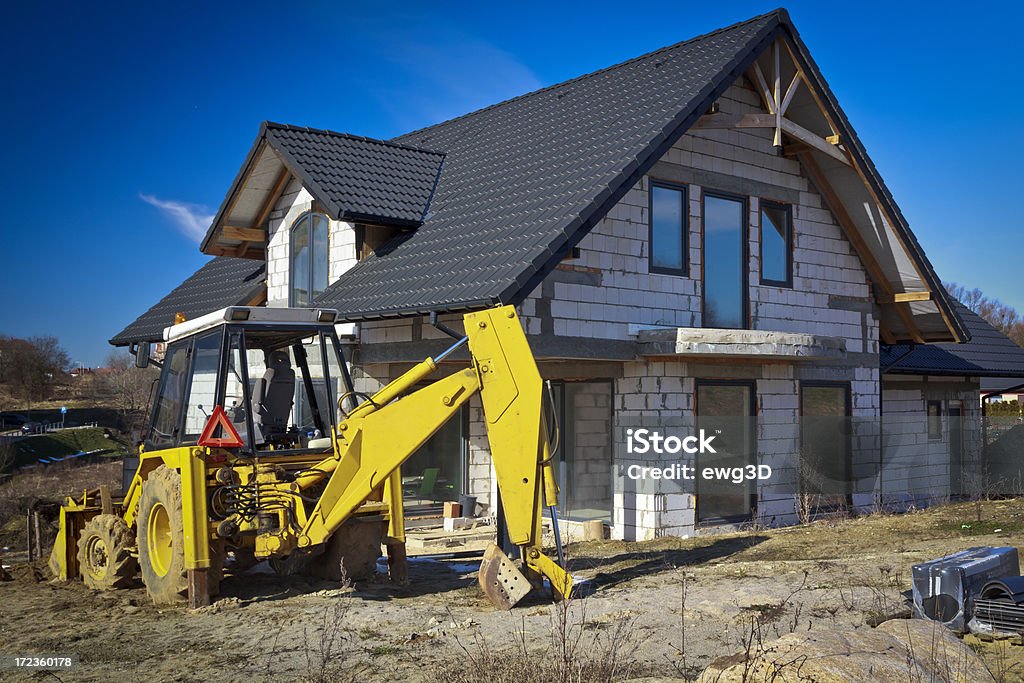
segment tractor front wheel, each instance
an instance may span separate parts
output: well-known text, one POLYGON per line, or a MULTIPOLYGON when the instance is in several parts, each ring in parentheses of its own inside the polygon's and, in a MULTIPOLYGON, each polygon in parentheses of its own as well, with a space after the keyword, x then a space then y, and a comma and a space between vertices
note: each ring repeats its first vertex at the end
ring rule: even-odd
POLYGON ((131 552, 135 539, 134 534, 122 518, 112 514, 101 514, 94 517, 87 522, 79 538, 77 557, 81 575, 85 584, 94 590, 111 590, 128 587, 131 583, 137 571, 137 563, 131 552))
POLYGON ((188 585, 184 555, 184 541, 182 515, 181 477, 179 472, 162 465, 152 472, 143 484, 137 525, 138 533, 139 562, 143 581, 154 605, 171 605, 183 603, 187 599, 188 585))

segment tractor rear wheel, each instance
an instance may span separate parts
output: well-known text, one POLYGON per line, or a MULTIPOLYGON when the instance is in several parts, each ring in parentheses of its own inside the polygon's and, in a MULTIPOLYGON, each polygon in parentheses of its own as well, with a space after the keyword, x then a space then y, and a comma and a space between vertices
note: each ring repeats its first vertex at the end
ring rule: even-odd
POLYGON ((154 605, 171 605, 183 603, 187 599, 188 584, 184 556, 184 543, 182 511, 181 477, 179 472, 162 465, 152 472, 143 484, 137 525, 138 533, 139 562, 143 581, 154 605))
POLYGON ((79 538, 77 555, 79 570, 85 584, 94 590, 111 590, 128 587, 134 578, 138 568, 137 563, 131 552, 135 539, 135 535, 122 518, 112 514, 101 514, 94 517, 87 522, 79 538))

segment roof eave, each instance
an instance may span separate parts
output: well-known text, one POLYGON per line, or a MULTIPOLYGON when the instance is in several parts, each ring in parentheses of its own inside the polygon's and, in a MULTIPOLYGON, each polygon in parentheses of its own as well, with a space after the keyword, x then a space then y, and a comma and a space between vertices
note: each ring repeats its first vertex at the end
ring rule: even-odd
POLYGON ((868 156, 867 152, 841 107, 820 70, 785 10, 780 10, 780 15, 784 17, 782 24, 796 54, 806 72, 812 76, 841 132, 852 143, 846 147, 863 172, 875 195, 885 203, 885 208, 893 221, 893 228, 907 247, 908 254, 935 295, 934 299, 953 336, 950 341, 964 343, 970 340, 971 336, 965 325, 946 298, 945 290, 891 193, 868 156))

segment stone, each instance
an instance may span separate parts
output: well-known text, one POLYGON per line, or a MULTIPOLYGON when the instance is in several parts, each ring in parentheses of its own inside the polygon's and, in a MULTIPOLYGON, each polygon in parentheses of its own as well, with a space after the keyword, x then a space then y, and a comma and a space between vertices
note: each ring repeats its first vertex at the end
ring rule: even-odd
POLYGON ((875 629, 817 631, 788 634, 766 643, 746 661, 746 653, 742 652, 713 660, 698 679, 698 683, 724 683, 769 680, 779 683, 812 680, 843 681, 872 681, 876 683, 900 683, 910 680, 936 680, 966 683, 995 683, 978 656, 949 631, 937 623, 924 620, 896 620, 886 621, 875 629))

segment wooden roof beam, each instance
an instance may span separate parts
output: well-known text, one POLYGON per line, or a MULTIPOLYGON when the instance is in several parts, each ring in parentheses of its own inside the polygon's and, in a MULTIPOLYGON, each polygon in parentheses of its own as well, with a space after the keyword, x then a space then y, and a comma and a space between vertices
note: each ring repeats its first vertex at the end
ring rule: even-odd
POLYGON ((906 303, 895 303, 896 294, 881 267, 871 253, 841 201, 832 188, 809 150, 796 153, 798 158, 824 201, 857 253, 872 279, 884 294, 877 298, 880 304, 887 298, 893 301, 892 305, 906 328, 908 334, 916 343, 926 343, 906 307, 906 303))
POLYGON ((288 183, 291 177, 291 173, 287 166, 283 165, 281 170, 269 194, 263 204, 254 222, 253 228, 261 232, 260 237, 256 239, 244 241, 239 250, 240 255, 244 256, 248 250, 251 242, 264 242, 268 233, 265 227, 265 223, 288 183))

